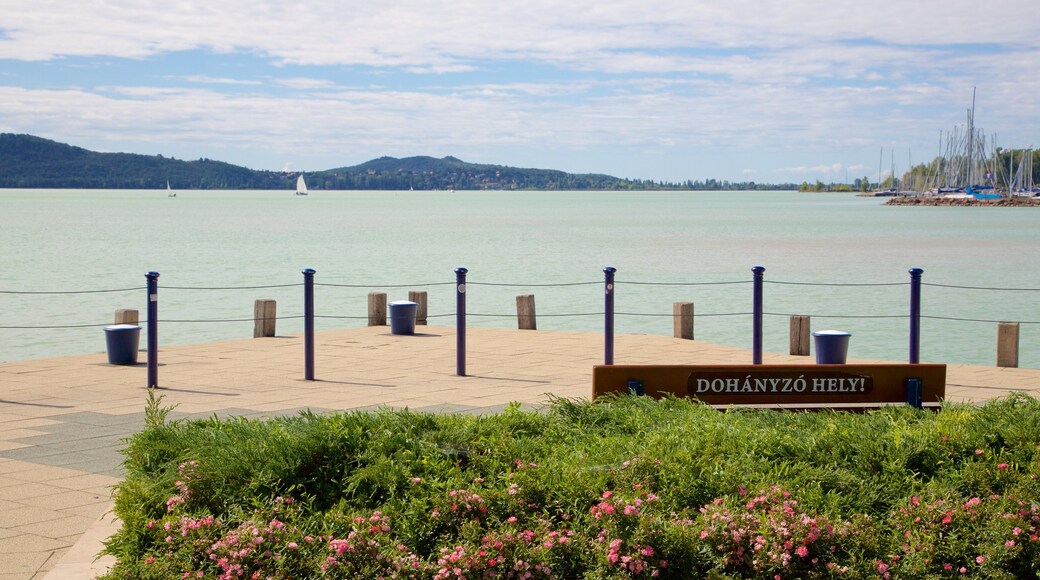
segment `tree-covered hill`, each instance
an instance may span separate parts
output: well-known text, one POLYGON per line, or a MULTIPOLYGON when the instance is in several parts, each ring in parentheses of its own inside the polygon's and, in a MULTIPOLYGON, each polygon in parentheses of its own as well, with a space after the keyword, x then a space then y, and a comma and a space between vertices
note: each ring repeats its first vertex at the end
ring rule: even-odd
MULTIPOLYGON (((166 157, 123 153, 100 153, 34 136, 0 133, 0 188, 129 189, 163 189, 168 181, 173 189, 268 190, 294 190, 298 173, 255 170, 209 159, 186 161, 166 157)), ((521 168, 498 165, 468 163, 451 156, 440 158, 418 156, 405 158, 382 157, 354 166, 304 173, 309 189, 316 190, 642 190, 677 189, 727 190, 748 189, 795 189, 793 184, 775 185, 707 180, 675 183, 625 179, 599 174, 573 174, 557 170, 521 168)))
POLYGON ((164 157, 122 153, 100 153, 29 135, 0 134, 0 188, 85 188, 108 189, 152 189, 165 188, 167 181, 176 189, 294 189, 295 175, 266 171, 258 171, 208 159, 185 161, 164 157))
POLYGON ((404 158, 382 157, 359 165, 318 172, 307 178, 325 189, 351 189, 432 190, 465 189, 523 190, 530 189, 559 190, 617 190, 655 188, 661 185, 597 174, 573 174, 555 170, 520 168, 495 165, 467 163, 451 156, 438 159, 426 156, 404 158))
MULTIPOLYGON (((166 157, 121 153, 101 153, 29 135, 0 134, 0 188, 159 189, 170 183, 174 189, 294 189, 297 173, 259 171, 207 159, 184 161, 166 157)), ((310 188, 318 190, 340 190, 555 189, 642 189, 656 184, 621 179, 605 175, 577 175, 554 170, 524 169, 495 165, 470 164, 450 156, 440 159, 422 156, 402 159, 383 157, 358 165, 304 174, 310 188)))

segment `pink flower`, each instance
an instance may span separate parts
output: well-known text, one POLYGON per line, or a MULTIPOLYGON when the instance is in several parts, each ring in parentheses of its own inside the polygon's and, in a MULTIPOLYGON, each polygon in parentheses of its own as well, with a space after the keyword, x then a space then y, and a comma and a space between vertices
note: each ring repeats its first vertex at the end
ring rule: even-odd
POLYGON ((1002 463, 998 464, 997 468, 1001 470, 1006 470, 1009 466, 1009 464, 1007 463, 1002 463))
POLYGON ((808 556, 808 550, 806 546, 802 545, 796 549, 796 554, 801 557, 804 558, 808 556))
POLYGON ((298 544, 294 541, 290 541, 287 545, 288 548, 294 550, 298 548, 298 544))
POLYGON ((156 560, 157 559, 153 556, 149 556, 145 561, 145 564, 151 564, 155 562, 156 560))
POLYGON ((985 561, 985 557, 981 555, 978 555, 975 560, 980 565, 982 565, 985 561))
POLYGON ((886 563, 882 562, 878 562, 877 565, 877 569, 879 573, 883 574, 887 571, 889 567, 886 563))
POLYGON ((984 453, 985 452, 981 449, 976 449, 975 451, 975 455, 980 455, 984 453))

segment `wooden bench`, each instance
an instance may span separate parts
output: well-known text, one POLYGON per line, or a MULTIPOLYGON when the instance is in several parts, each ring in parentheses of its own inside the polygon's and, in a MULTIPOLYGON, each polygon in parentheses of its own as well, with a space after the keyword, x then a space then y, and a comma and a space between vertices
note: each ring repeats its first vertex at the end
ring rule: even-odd
POLYGON ((733 406, 801 410, 825 409, 864 410, 887 406, 908 404, 917 408, 938 408, 945 395, 946 364, 872 364, 810 365, 596 365, 593 370, 592 399, 608 393, 624 393, 659 398, 666 395, 694 398, 716 407, 733 406))

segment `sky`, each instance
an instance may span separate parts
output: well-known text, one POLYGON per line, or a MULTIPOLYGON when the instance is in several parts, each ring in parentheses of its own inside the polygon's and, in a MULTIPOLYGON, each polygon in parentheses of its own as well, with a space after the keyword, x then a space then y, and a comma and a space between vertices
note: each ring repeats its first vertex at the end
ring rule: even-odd
POLYGON ((0 132, 31 134, 93 150, 221 160, 255 169, 311 171, 354 165, 382 156, 455 156, 465 161, 669 181, 716 179, 765 183, 842 182, 897 172, 940 155, 942 134, 964 124, 976 90, 975 121, 999 147, 1024 148, 1040 144, 1040 19, 1034 0, 567 0, 339 0, 76 0, 0 0, 0 132))

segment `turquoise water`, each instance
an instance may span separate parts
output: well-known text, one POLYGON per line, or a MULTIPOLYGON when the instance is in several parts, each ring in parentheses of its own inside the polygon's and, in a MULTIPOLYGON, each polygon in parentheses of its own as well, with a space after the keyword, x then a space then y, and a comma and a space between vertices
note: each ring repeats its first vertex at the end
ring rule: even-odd
MULTIPOLYGON (((604 265, 617 267, 617 311, 616 331, 671 335, 671 303, 684 300, 696 303, 696 338, 712 342, 751 347, 751 267, 765 266, 765 312, 765 350, 787 352, 789 314, 813 315, 813 329, 836 328, 853 332, 849 356, 906 360, 909 267, 923 267, 925 284, 1040 289, 1038 211, 1024 208, 884 207, 881 200, 837 194, 770 192, 316 192, 305 198, 287 192, 181 191, 175 199, 160 191, 0 190, 0 361, 104 351, 103 330, 117 308, 146 309, 144 272, 159 271, 160 345, 195 343, 252 336, 253 300, 276 298, 280 318, 302 315, 302 268, 315 268, 317 315, 317 329, 364 326, 369 291, 387 291, 390 300, 405 299, 409 288, 429 291, 431 324, 454 325, 454 268, 468 267, 470 325, 515 327, 515 295, 535 293, 540 329, 602 331, 602 284, 546 288, 534 285, 602 281, 604 265), (12 294, 6 292, 125 289, 130 292, 78 294, 12 294), (637 283, 740 282, 732 285, 663 286, 637 283), (778 283, 895 284, 891 286, 809 286, 778 283), (174 289, 282 285, 291 287, 230 290, 174 289), (95 324, 87 328, 11 328, 95 324), (175 322, 237 319, 241 322, 175 322)), ((922 295, 925 316, 1040 323, 1040 292, 964 290, 925 285, 922 295)), ((921 360, 953 363, 994 364, 997 323, 924 319, 921 360)), ((1022 324, 1020 366, 1040 367, 1040 324, 1022 324)), ((278 334, 302 333, 301 319, 278 320, 278 334)))

